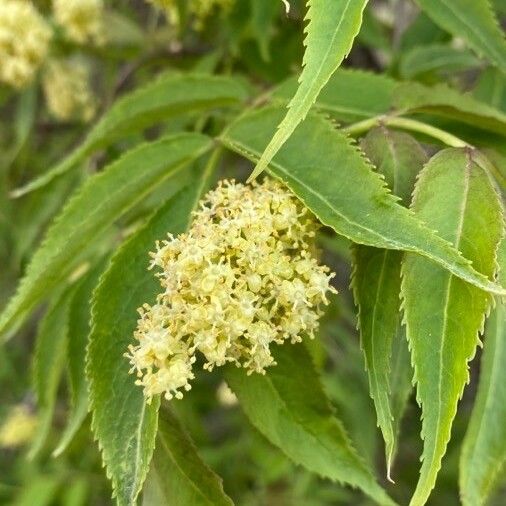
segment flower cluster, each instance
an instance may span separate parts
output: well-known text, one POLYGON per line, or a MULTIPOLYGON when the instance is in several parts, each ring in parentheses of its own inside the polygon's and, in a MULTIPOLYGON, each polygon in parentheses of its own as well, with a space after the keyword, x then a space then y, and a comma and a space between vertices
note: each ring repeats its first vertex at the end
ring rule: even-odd
MULTIPOLYGON (((195 28, 199 30, 203 29, 206 21, 212 14, 216 10, 228 11, 234 5, 234 0, 189 0, 187 5, 188 14, 193 18, 195 28)), ((152 3, 163 9, 167 13, 167 18, 171 24, 178 25, 180 20, 178 8, 176 0, 148 0, 152 3)))
POLYGON ((279 183, 268 179, 262 184, 248 186, 225 180, 201 202, 188 233, 157 243, 157 251, 153 253, 151 266, 160 268, 158 275, 163 289, 155 304, 142 306, 135 336, 138 343, 130 346, 127 355, 147 398, 164 393, 167 399, 182 397, 182 390, 189 390, 197 350, 205 357, 204 367, 207 371, 231 361, 251 372, 265 373, 265 368, 275 364, 270 348, 271 343, 299 342, 304 334, 313 337, 329 291, 335 291, 328 283, 333 276, 327 267, 319 265, 313 254, 317 222, 300 201, 279 183))
POLYGON ((14 448, 22 445, 30 440, 34 434, 37 427, 37 418, 26 405, 19 405, 18 406, 14 406, 8 414, 4 422, 0 428, 0 447, 9 448, 14 448))
POLYGON ((105 38, 105 32, 103 20, 103 15, 104 7, 103 0, 53 0, 53 11, 56 22, 63 27, 68 38, 79 44, 83 44, 89 42, 99 45, 103 43, 105 38))
POLYGON ((47 65, 44 72, 43 81, 44 92, 48 108, 51 114, 56 118, 63 121, 74 120, 88 121, 94 116, 95 110, 95 100, 90 85, 89 69, 84 63, 78 60, 68 59, 66 60, 51 60, 47 65))
POLYGON ((30 82, 46 56, 51 35, 51 31, 47 23, 31 3, 23 0, 1 0, 0 5, 0 80, 16 88, 21 88, 30 82))

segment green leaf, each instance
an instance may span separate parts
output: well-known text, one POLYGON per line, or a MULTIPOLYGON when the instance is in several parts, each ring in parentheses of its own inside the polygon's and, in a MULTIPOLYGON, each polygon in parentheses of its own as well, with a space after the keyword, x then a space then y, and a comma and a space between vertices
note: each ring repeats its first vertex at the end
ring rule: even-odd
POLYGON ((444 44, 432 44, 434 45, 420 46, 415 48, 403 54, 399 67, 399 72, 402 78, 412 78, 420 74, 431 72, 441 72, 448 73, 465 70, 479 66, 480 62, 471 52, 455 48, 450 45, 444 44))
POLYGON ((144 495, 143 506, 159 506, 163 504, 182 506, 232 506, 233 502, 225 493, 223 489, 222 480, 202 461, 192 440, 174 414, 168 409, 160 410, 159 428, 156 440, 156 449, 153 456, 152 467, 146 485, 146 491, 144 495))
POLYGON ((416 0, 421 8, 438 24, 456 37, 460 37, 466 41, 469 46, 481 56, 485 57, 496 66, 506 72, 506 42, 498 21, 492 9, 488 0, 416 0))
POLYGON ((488 104, 496 109, 506 113, 506 75, 497 69, 489 68, 484 71, 480 76, 473 91, 473 94, 476 99, 488 104))
POLYGON ((88 387, 85 372, 85 362, 86 348, 91 328, 90 324, 91 314, 91 297, 104 267, 101 261, 99 266, 90 271, 78 285, 70 303, 67 355, 67 362, 70 382, 71 404, 71 410, 67 425, 52 456, 58 456, 66 449, 81 426, 88 412, 88 387))
MULTIPOLYGON (((462 448, 460 464, 460 486, 461 496, 464 506, 480 506, 485 504, 495 485, 506 460, 506 302, 499 300, 487 323, 478 392, 468 428, 462 448)), ((502 239, 498 257, 501 281, 506 282, 506 240, 502 239)))
POLYGON ((161 121, 166 121, 174 116, 237 104, 247 99, 247 91, 242 81, 231 77, 202 74, 189 74, 181 75, 165 74, 154 82, 121 98, 108 110, 82 143, 75 148, 66 158, 39 178, 12 192, 12 197, 18 197, 43 186, 56 177, 73 168, 93 152, 108 145, 127 134, 144 129, 161 121))
MULTIPOLYGON (((448 272, 418 256, 407 254, 403 266, 402 294, 407 337, 410 345, 417 389, 417 399, 422 408, 422 437, 424 445, 420 478, 410 505, 417 506, 425 504, 433 487, 449 440, 458 402, 469 379, 468 362, 473 358, 491 298, 489 294, 465 283, 448 272)), ((442 237, 450 241, 472 260, 477 270, 488 276, 494 275, 496 252, 503 230, 502 208, 494 187, 487 173, 473 160, 473 152, 467 149, 447 149, 435 155, 422 171, 417 183, 412 207, 418 216, 431 226, 437 228, 442 237)))
MULTIPOLYGON (((362 348, 369 378, 370 394, 374 401, 378 424, 384 438, 388 480, 390 479, 392 463, 397 450, 397 440, 400 421, 405 409, 410 389, 412 375, 404 333, 399 326, 400 302, 400 276, 402 252, 356 245, 354 249, 352 284, 355 301, 359 308, 359 324, 362 348), (393 363, 394 355, 397 360, 393 363)), ((407 205, 414 187, 416 177, 426 161, 427 156, 418 143, 410 135, 379 128, 369 132, 362 144, 365 153, 384 176, 389 187, 407 205)))
MULTIPOLYGON (((358 70, 338 69, 330 79, 319 95, 315 103, 315 108, 330 114, 335 118, 341 121, 348 122, 357 121, 388 113, 392 105, 396 81, 386 76, 358 70)), ((288 100, 295 92, 297 88, 297 78, 291 78, 278 87, 273 94, 274 99, 288 100)))
POLYGON ((153 248, 156 240, 161 239, 169 232, 176 234, 183 232, 189 223, 190 215, 200 195, 200 185, 194 183, 169 200, 144 227, 123 245, 112 259, 109 267, 102 277, 93 297, 92 326, 87 355, 87 375, 90 391, 90 408, 92 412, 92 428, 101 448, 104 462, 119 505, 134 505, 147 473, 155 444, 159 402, 159 398, 154 399, 151 405, 147 405, 141 388, 135 385, 135 376, 129 373, 130 365, 124 356, 129 345, 134 343, 133 333, 137 325, 138 314, 136 309, 146 302, 153 302, 160 287, 153 273, 148 271, 149 258, 148 251, 153 248))
POLYGON ((36 346, 34 358, 34 388, 37 396, 38 414, 38 421, 37 433, 32 443, 29 454, 29 458, 34 458, 42 449, 50 431, 55 407, 58 388, 64 367, 67 343, 70 299, 69 289, 55 299, 40 323, 36 339, 36 346))
MULTIPOLYGON (((485 290, 497 293, 505 293, 504 289, 499 287, 471 267, 469 261, 463 258, 453 246, 430 230, 408 210, 399 205, 394 197, 388 192, 384 182, 351 141, 321 117, 311 115, 297 130, 279 153, 269 169, 270 173, 284 182, 324 224, 357 243, 380 248, 411 251, 427 257, 441 265, 457 276, 485 290)), ((253 161, 258 159, 283 111, 276 108, 266 108, 246 115, 230 126, 221 139, 225 145, 253 161)))
POLYGON ((310 356, 304 345, 294 345, 286 344, 273 350, 277 365, 271 368, 266 375, 255 374, 247 375, 244 371, 233 366, 227 366, 226 373, 227 382, 236 394, 243 409, 253 425, 273 444, 281 449, 289 458, 313 472, 337 482, 342 482, 359 488, 379 504, 386 505, 395 504, 376 482, 367 466, 353 448, 341 423, 336 417, 323 390, 310 356))
POLYGON ((39 249, 35 252, 16 293, 0 317, 0 334, 5 333, 13 324, 22 319, 72 270, 85 248, 123 214, 139 202, 159 184, 185 165, 203 154, 211 145, 210 140, 202 135, 188 133, 168 137, 156 142, 141 145, 110 165, 101 173, 89 178, 71 199, 47 232, 46 237, 39 249))
POLYGON ((506 136, 506 114, 475 99, 469 94, 462 94, 445 85, 427 86, 413 82, 399 84, 394 92, 394 106, 404 112, 425 112, 446 117, 506 136))
POLYGON ((265 170, 279 150, 306 116, 322 89, 350 51, 355 37, 359 32, 362 20, 362 14, 368 0, 308 0, 308 10, 306 19, 309 23, 306 29, 305 45, 306 49, 303 61, 303 69, 299 79, 299 85, 295 94, 289 104, 288 112, 279 125, 277 130, 267 146, 250 177, 252 180, 265 170))

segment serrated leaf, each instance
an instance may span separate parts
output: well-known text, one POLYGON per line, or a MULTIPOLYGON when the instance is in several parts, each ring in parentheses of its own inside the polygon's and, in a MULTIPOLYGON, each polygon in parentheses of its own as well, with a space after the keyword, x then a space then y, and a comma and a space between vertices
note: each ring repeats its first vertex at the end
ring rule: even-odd
POLYGON ((439 25, 456 37, 460 37, 466 41, 469 46, 481 56, 485 57, 496 66, 506 72, 506 42, 497 18, 491 7, 489 0, 416 0, 422 9, 439 25))
MULTIPOLYGON (((417 399, 422 409, 422 437, 424 444, 419 482, 411 501, 411 506, 420 506, 425 504, 434 486, 451 433, 451 426, 457 410, 457 404, 469 379, 468 363, 474 356, 486 313, 490 304, 490 295, 469 285, 421 257, 407 254, 403 266, 402 293, 407 336, 410 345, 417 389, 417 399)), ((494 275, 496 251, 503 232, 502 209, 498 196, 487 173, 473 160, 473 152, 467 149, 447 149, 435 155, 422 171, 417 183, 412 207, 418 216, 431 226, 437 228, 442 237, 450 241, 472 260, 478 271, 488 276, 494 275)))
POLYGON ((67 365, 69 374, 71 401, 71 408, 66 427, 54 452, 53 456, 58 456, 66 449, 81 426, 88 412, 88 387, 85 374, 85 362, 86 348, 91 328, 91 299, 93 291, 96 287, 104 266, 102 262, 98 266, 91 270, 77 286, 70 302, 69 313, 67 357, 67 365))
MULTIPOLYGON (((398 430, 410 390, 412 374, 404 333, 399 326, 400 302, 400 273, 402 256, 401 252, 358 245, 354 247, 352 284, 355 301, 359 309, 359 324, 362 348, 369 379, 370 393, 375 405, 377 420, 385 442, 385 453, 387 465, 387 476, 390 480, 392 462, 397 450, 398 430)), ((427 156, 418 143, 407 134, 389 131, 383 127, 371 131, 362 142, 364 152, 384 176, 389 187, 393 193, 401 198, 404 205, 408 205, 417 175, 427 160, 427 156)))
POLYGON ((135 385, 135 375, 129 374, 130 364, 124 356, 129 345, 134 343, 133 333, 137 324, 138 315, 137 310, 143 303, 154 302, 156 294, 160 289, 158 280, 147 269, 149 262, 148 251, 153 248, 155 241, 164 238, 168 232, 176 234, 183 232, 189 223, 190 214, 200 196, 200 185, 193 184, 169 200, 144 227, 123 245, 114 256, 97 289, 94 294, 92 316, 93 322, 87 355, 87 375, 90 391, 90 408, 92 412, 92 427, 101 449, 108 476, 111 478, 118 505, 134 505, 148 471, 156 438, 159 398, 153 399, 152 404, 147 406, 141 387, 135 385))
POLYGON ((420 74, 431 72, 440 72, 449 73, 474 68, 480 65, 480 60, 474 56, 471 52, 464 50, 455 48, 448 44, 431 44, 433 45, 420 46, 416 47, 402 55, 399 67, 399 72, 402 78, 412 78, 420 74))
POLYGON ((207 137, 197 134, 186 133, 167 137, 154 143, 147 143, 127 153, 121 158, 110 165, 101 173, 89 178, 70 200, 48 231, 42 244, 34 254, 16 293, 0 316, 0 334, 5 333, 11 326, 24 318, 65 276, 69 274, 86 247, 123 214, 139 202, 159 184, 185 165, 200 156, 211 147, 211 142, 207 137))
MULTIPOLYGON (((460 493, 464 506, 480 506, 485 504, 500 476, 500 472, 506 459, 506 305, 504 300, 498 300, 496 306, 487 322, 478 391, 467 432, 462 447, 460 463, 460 493)), ((499 278, 506 283, 506 240, 502 240, 498 256, 500 273, 499 278)))
MULTIPOLYGON (((294 134, 280 151, 271 165, 269 172, 284 182, 324 224, 357 243, 375 247, 416 252, 443 266, 457 276, 485 290, 505 294, 505 290, 474 270, 455 248, 426 227, 413 213, 398 204, 396 198, 389 193, 384 182, 365 158, 347 137, 334 128, 329 122, 318 116, 311 115, 302 123, 294 134)), ((283 111, 278 108, 269 107, 247 114, 230 126, 220 139, 225 145, 253 161, 258 160, 283 111)))
POLYGON ((275 155, 306 116, 322 89, 350 51, 355 37, 359 32, 362 21, 362 14, 368 0, 308 0, 306 36, 304 43, 306 47, 303 62, 303 69, 299 79, 299 85, 296 92, 288 106, 288 111, 279 126, 263 153, 250 177, 255 178, 266 169, 275 155))
POLYGON ((127 134, 144 129, 161 121, 165 121, 174 116, 219 107, 228 106, 242 102, 247 96, 247 90, 241 81, 232 77, 203 74, 188 74, 180 75, 166 74, 152 83, 121 98, 109 109, 81 143, 62 161, 40 177, 13 192, 12 197, 18 197, 45 185, 58 176, 73 168, 93 152, 108 145, 127 134))
POLYGON ((169 409, 162 409, 160 415, 156 446, 143 500, 143 506, 159 506, 163 504, 182 506, 233 506, 233 502, 224 492, 221 478, 214 473, 201 459, 193 442, 179 421, 169 409))
POLYGON ((36 339, 36 346, 34 358, 34 389, 37 397, 38 415, 38 423, 36 436, 33 441, 29 453, 29 457, 34 458, 42 450, 51 428, 58 389, 64 366, 66 352, 68 332, 70 298, 71 290, 69 289, 55 299, 40 323, 36 339))
POLYGON ((232 366, 227 366, 226 373, 227 382, 238 398, 241 406, 252 423, 271 443, 278 447, 294 462, 321 476, 359 488, 376 502, 383 505, 391 505, 395 504, 376 482, 367 466, 352 446, 341 422, 337 419, 323 390, 310 356, 303 344, 295 345, 286 344, 273 350, 277 365, 270 368, 266 375, 255 374, 246 375, 245 371, 232 366))
MULTIPOLYGON (((363 71, 346 69, 342 68, 337 70, 319 94, 315 102, 315 108, 330 114, 339 121, 351 122, 373 117, 388 113, 392 105, 396 81, 386 76, 363 71)), ((294 95, 297 88, 297 78, 291 78, 278 87, 273 94, 274 99, 287 100, 294 95)))
POLYGON ((479 101, 469 94, 463 94, 445 85, 427 86, 417 83, 400 83, 394 91, 394 106, 404 112, 425 112, 451 118, 470 125, 488 130, 506 136, 506 114, 479 101))

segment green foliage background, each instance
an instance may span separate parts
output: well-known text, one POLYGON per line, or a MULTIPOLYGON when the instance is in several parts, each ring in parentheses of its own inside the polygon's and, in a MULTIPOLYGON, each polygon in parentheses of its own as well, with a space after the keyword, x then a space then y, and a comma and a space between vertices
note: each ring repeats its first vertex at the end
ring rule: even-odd
MULTIPOLYGON (((23 444, 0 447, 0 504, 29 505, 287 505, 501 505, 506 503, 506 382, 504 193, 506 177, 506 8, 501 0, 327 0, 291 1, 288 15, 281 0, 235 0, 229 10, 216 9, 197 28, 190 2, 176 2, 181 22, 172 25, 161 10, 141 0, 106 1, 107 42, 103 46, 77 45, 58 32, 51 46, 52 55, 83 57, 91 64, 99 115, 88 123, 55 120, 44 103, 39 76, 21 91, 0 84, 0 430, 19 404, 37 419, 37 431, 23 444), (333 297, 316 340, 275 349, 277 365, 263 377, 228 366, 197 375, 192 391, 181 401, 146 403, 124 356, 136 325, 138 307, 156 296, 158 283, 146 267, 156 239, 185 231, 200 197, 221 178, 264 177, 263 171, 285 183, 325 225, 318 239, 322 258, 337 274, 338 295, 333 297), (237 397, 238 404, 226 404, 220 394, 225 380, 237 397)), ((46 18, 51 19, 51 1, 33 2, 46 18)))

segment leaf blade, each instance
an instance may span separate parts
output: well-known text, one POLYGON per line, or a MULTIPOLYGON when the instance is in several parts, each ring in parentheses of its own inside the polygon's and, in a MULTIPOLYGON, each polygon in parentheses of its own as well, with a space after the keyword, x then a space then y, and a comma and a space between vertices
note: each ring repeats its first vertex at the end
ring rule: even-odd
POLYGON ((162 496, 148 500, 144 497, 143 506, 158 506, 163 500, 163 504, 176 504, 182 506, 232 506, 233 502, 224 492, 221 478, 214 473, 201 459, 192 440, 174 414, 167 409, 160 410, 159 429, 157 437, 157 447, 154 453, 150 478, 155 479, 162 496))
POLYGON ((305 45, 306 49, 303 61, 303 70, 299 79, 299 86, 288 106, 288 111, 263 153, 250 177, 251 181, 265 170, 276 154, 293 132, 298 125, 306 116, 321 90, 338 67, 351 49, 354 39, 359 32, 362 21, 362 14, 368 0, 311 0, 308 4, 308 10, 306 18, 309 22, 306 31, 305 45))
MULTIPOLYGON (((425 259, 407 254, 403 266, 402 294, 407 336, 410 344, 417 388, 417 398, 423 409, 422 436, 424 447, 419 481, 410 504, 416 506, 425 504, 435 483, 451 432, 451 428, 458 402, 469 379, 468 362, 473 358, 490 300, 490 295, 466 284, 440 268, 429 264, 425 259)), ((413 202, 413 209, 427 222, 438 229, 442 236, 459 246, 483 274, 493 275, 495 268, 495 254, 502 235, 502 209, 496 193, 487 173, 473 160, 471 151, 457 149, 447 149, 434 156, 421 173, 413 202)))
MULTIPOLYGON (((504 366, 506 359, 506 306, 503 300, 498 302, 488 321, 477 396, 461 451, 459 485, 463 506, 481 505, 485 504, 499 476, 500 471, 506 459, 506 370, 504 366)), ((506 280, 506 242, 503 238, 498 258, 501 280, 506 280)))
POLYGON ((295 462, 320 475, 339 482, 343 482, 359 488, 380 504, 389 505, 395 504, 376 482, 367 467, 350 444, 348 437, 339 420, 334 417, 333 411, 323 391, 309 354, 303 345, 287 345, 274 349, 274 354, 277 364, 265 375, 254 374, 249 376, 236 367, 227 366, 226 374, 227 382, 237 396, 244 411, 254 426, 276 446, 295 462))

